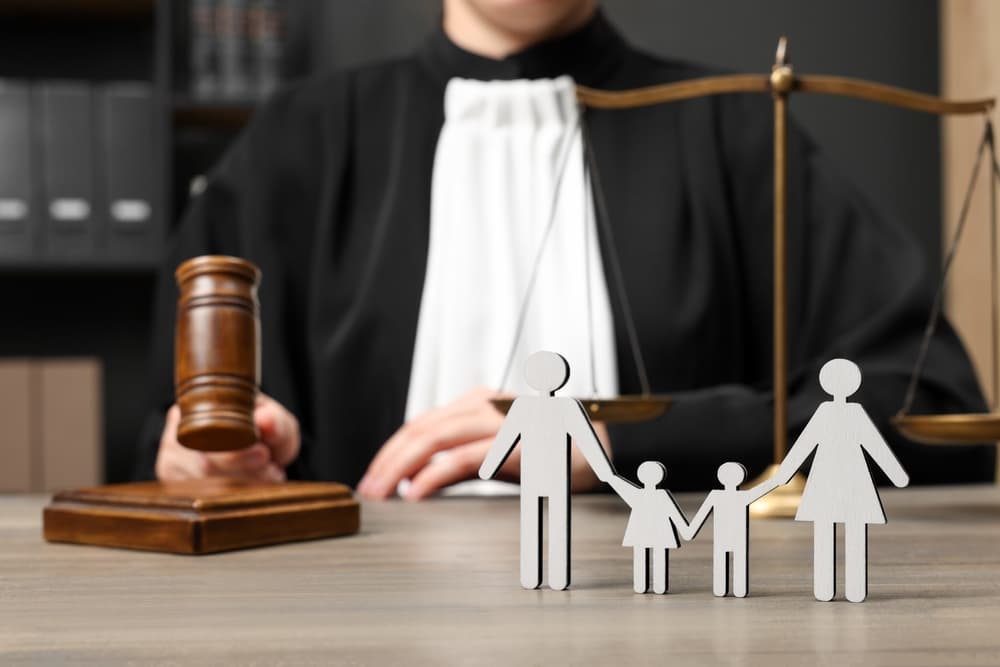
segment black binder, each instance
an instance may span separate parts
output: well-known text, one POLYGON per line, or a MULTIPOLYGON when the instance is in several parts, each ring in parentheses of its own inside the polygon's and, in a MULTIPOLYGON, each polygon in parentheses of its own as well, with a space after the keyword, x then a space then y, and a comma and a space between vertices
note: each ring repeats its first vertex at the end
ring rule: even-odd
POLYGON ((46 229, 45 255, 89 263, 94 256, 95 244, 93 96, 90 88, 87 84, 50 82, 39 85, 37 94, 41 135, 41 153, 46 229))
POLYGON ((155 177, 159 153, 154 121, 153 94, 150 85, 138 83, 118 83, 106 86, 100 95, 101 140, 100 155, 102 191, 100 217, 107 221, 106 252, 110 258, 139 263, 150 263, 156 258, 163 236, 162 217, 156 196, 155 177))
POLYGON ((30 90, 26 83, 0 80, 0 258, 26 257, 32 254, 37 227, 33 183, 35 176, 35 166, 32 153, 32 131, 30 90))

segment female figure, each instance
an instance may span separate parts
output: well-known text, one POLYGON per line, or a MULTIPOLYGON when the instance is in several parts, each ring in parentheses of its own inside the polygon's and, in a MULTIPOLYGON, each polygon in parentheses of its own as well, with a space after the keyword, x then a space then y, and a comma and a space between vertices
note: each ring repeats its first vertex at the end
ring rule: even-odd
POLYGON ((650 553, 652 550, 653 592, 659 594, 667 593, 668 585, 668 550, 679 547, 678 528, 687 531, 687 521, 669 491, 655 488, 666 477, 666 470, 660 462, 646 461, 639 466, 637 475, 643 487, 638 487, 622 477, 613 476, 608 483, 632 509, 622 545, 634 548, 634 589, 636 593, 646 593, 649 587, 650 553))
POLYGON ((788 453, 775 476, 779 484, 786 484, 815 448, 815 455, 796 517, 796 521, 814 521, 814 592, 817 600, 828 601, 833 598, 835 589, 835 555, 836 523, 845 525, 845 579, 847 600, 862 602, 867 594, 867 524, 886 524, 886 517, 865 459, 866 452, 897 487, 905 487, 909 481, 908 476, 861 405, 845 400, 860 388, 861 372, 857 365, 845 359, 834 359, 824 364, 819 377, 821 386, 834 400, 822 403, 788 453))

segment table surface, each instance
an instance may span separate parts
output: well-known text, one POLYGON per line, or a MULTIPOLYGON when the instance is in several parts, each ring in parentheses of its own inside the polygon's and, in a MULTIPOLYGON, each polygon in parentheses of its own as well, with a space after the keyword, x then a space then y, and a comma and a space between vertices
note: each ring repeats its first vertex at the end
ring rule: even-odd
MULTIPOLYGON (((812 525, 788 520, 752 520, 750 598, 715 598, 711 592, 711 529, 671 554, 670 593, 664 596, 631 592, 632 552, 621 545, 628 510, 613 496, 574 497, 572 585, 570 591, 522 590, 518 583, 518 506, 515 498, 443 499, 420 504, 370 503, 363 505, 361 535, 207 556, 178 556, 46 543, 40 538, 43 496, 3 496, 0 505, 0 664, 228 664, 531 665, 655 663, 684 664, 999 664, 1000 655, 1000 489, 993 487, 888 490, 882 493, 890 524, 869 528, 870 590, 868 602, 856 605, 842 600, 842 567, 838 567, 838 600, 822 604, 812 598, 812 525)), ((678 496, 689 518, 701 498, 678 496)))

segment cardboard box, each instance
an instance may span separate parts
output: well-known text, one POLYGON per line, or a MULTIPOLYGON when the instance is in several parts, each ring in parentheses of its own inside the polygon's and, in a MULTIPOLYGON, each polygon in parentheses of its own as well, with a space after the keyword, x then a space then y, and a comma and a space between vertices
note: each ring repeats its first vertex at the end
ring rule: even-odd
POLYGON ((38 382, 38 395, 39 401, 37 425, 41 457, 40 491, 52 491, 100 484, 103 479, 103 418, 102 377, 100 360, 91 358, 37 360, 35 366, 38 382))
POLYGON ((33 445, 33 419, 34 395, 31 370, 34 363, 27 359, 0 359, 0 422, 3 426, 3 434, 0 440, 0 493, 31 491, 40 480, 34 478, 33 456, 37 453, 33 445))

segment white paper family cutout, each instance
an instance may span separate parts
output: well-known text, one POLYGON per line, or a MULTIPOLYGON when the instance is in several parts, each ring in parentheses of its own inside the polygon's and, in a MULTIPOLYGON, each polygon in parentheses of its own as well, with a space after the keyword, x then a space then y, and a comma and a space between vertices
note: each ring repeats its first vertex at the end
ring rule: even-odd
POLYGON ((908 485, 908 476, 860 403, 846 401, 862 384, 859 366, 845 359, 830 360, 819 372, 820 385, 834 400, 822 402, 771 479, 745 491, 738 488, 747 475, 744 466, 735 462, 722 463, 717 474, 723 488, 711 491, 690 524, 668 490, 657 488, 667 474, 660 462, 648 461, 640 465, 637 474, 641 487, 616 474, 582 405, 574 399, 554 396, 570 377, 568 361, 554 352, 541 351, 529 356, 525 366, 526 382, 541 395, 516 398, 478 473, 483 480, 493 477, 517 444, 521 444, 521 586, 531 589, 541 586, 541 500, 548 497, 549 527, 548 586, 558 591, 568 587, 570 578, 570 503, 569 470, 571 442, 577 445, 599 480, 607 482, 632 509, 622 544, 633 549, 633 584, 636 593, 654 592, 660 594, 668 592, 669 551, 696 537, 709 514, 713 514, 713 594, 724 597, 729 591, 729 563, 733 564, 732 594, 744 598, 749 589, 749 507, 753 502, 790 480, 815 449, 815 455, 795 520, 814 522, 814 592, 817 600, 828 601, 834 597, 836 523, 845 524, 845 568, 846 598, 859 603, 867 597, 867 524, 887 521, 866 461, 866 452, 898 488, 908 485))
POLYGON ((634 590, 638 593, 646 593, 649 587, 650 571, 650 554, 652 558, 652 568, 653 592, 660 594, 666 593, 668 588, 669 549, 679 548, 678 529, 683 530, 687 528, 686 519, 669 491, 657 488, 667 474, 664 466, 660 462, 646 461, 639 466, 638 477, 643 486, 639 488, 626 479, 618 476, 612 477, 608 483, 631 508, 631 513, 622 544, 634 548, 634 590))
POLYGON ((520 574, 522 587, 536 589, 541 583, 541 526, 542 498, 548 498, 549 552, 549 587, 558 591, 567 588, 570 580, 570 446, 574 441, 600 481, 609 481, 615 472, 582 405, 574 399, 553 396, 569 379, 569 365, 562 356, 551 352, 536 352, 528 358, 525 367, 526 382, 540 395, 519 397, 513 403, 479 471, 479 476, 484 479, 492 478, 516 445, 520 446, 520 574))
POLYGON ((862 376, 857 364, 844 359, 834 359, 824 364, 819 376, 821 387, 834 398, 821 404, 789 451, 775 475, 780 484, 786 484, 814 449, 815 454, 796 516, 796 521, 814 521, 814 592, 817 600, 830 601, 835 593, 835 555, 836 523, 845 525, 845 584, 847 600, 860 603, 867 595, 867 524, 886 524, 886 517, 865 457, 866 452, 898 488, 909 484, 908 476, 862 406, 846 400, 860 388, 862 376))
POLYGON ((728 461, 718 468, 718 479, 724 489, 711 491, 683 534, 685 540, 694 540, 710 513, 714 515, 713 532, 713 593, 717 596, 726 596, 729 590, 729 565, 732 561, 733 594, 736 598, 748 595, 749 563, 749 506, 778 486, 772 479, 762 483, 748 490, 738 490, 738 486, 743 482, 747 474, 744 465, 728 461))

